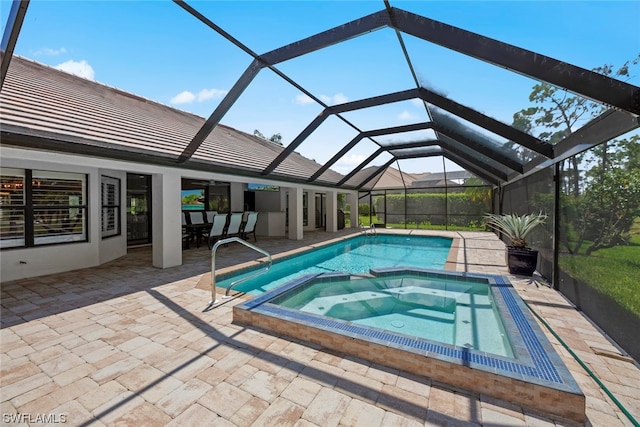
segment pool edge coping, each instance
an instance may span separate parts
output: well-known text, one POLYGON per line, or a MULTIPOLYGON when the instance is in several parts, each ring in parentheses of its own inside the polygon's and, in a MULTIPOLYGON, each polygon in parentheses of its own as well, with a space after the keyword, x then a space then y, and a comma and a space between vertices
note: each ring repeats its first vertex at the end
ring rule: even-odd
MULTIPOLYGON (((379 351, 393 353, 393 358, 401 358, 409 354, 423 359, 418 365, 424 365, 425 358, 435 365, 444 363, 451 371, 451 365, 472 370, 472 376, 479 372, 484 379, 474 378, 472 382, 489 382, 500 387, 513 386, 518 392, 493 392, 485 387, 471 387, 471 391, 516 402, 524 407, 565 420, 582 422, 586 419, 585 410, 585 397, 572 375, 542 330, 526 307, 517 291, 505 276, 421 269, 425 273, 449 276, 460 276, 492 282, 490 290, 516 298, 509 304, 515 305, 531 327, 536 342, 535 351, 543 350, 556 372, 559 382, 543 378, 549 372, 544 372, 539 375, 530 375, 536 369, 547 370, 550 365, 532 359, 530 349, 526 355, 522 355, 522 349, 518 349, 518 358, 513 359, 428 340, 418 340, 424 351, 416 351, 416 347, 401 334, 385 331, 373 338, 355 332, 359 327, 337 325, 351 322, 336 322, 331 328, 326 325, 334 320, 324 322, 322 330, 312 317, 323 318, 309 313, 300 317, 292 310, 270 304, 270 300, 308 282, 315 280, 341 280, 350 276, 344 273, 312 274, 303 276, 237 305, 233 309, 234 323, 245 323, 298 339, 290 334, 287 328, 283 329, 272 322, 295 323, 298 327, 310 329, 311 342, 369 360, 365 355, 350 353, 338 345, 332 345, 333 339, 313 339, 321 330, 323 334, 338 334, 350 342, 356 339, 364 341, 366 345, 379 346, 379 351), (541 407, 533 404, 532 392, 555 397, 541 407), (569 401, 574 402, 575 409, 554 409, 554 398, 565 404, 569 401), (517 360, 520 367, 514 370, 512 360, 517 360), (259 321, 253 321, 248 318, 264 318, 259 321)), ((426 375, 430 379, 469 390, 468 382, 452 381, 449 374, 441 377, 436 374, 426 375)), ((394 267, 371 271, 383 275, 387 274, 420 270, 394 267)), ((511 309, 505 302, 499 310, 511 309)), ((384 360, 373 360, 384 365, 384 360)), ((415 373, 417 368, 408 371, 415 373)), ((500 300, 506 296, 502 294, 500 300)))

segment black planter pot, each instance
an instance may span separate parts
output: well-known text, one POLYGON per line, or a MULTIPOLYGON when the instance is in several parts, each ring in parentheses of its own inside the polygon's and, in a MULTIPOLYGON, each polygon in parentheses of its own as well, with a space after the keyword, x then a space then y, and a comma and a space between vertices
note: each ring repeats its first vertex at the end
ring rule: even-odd
POLYGON ((538 251, 536 250, 507 247, 507 261, 510 274, 528 276, 532 276, 537 266, 538 251))

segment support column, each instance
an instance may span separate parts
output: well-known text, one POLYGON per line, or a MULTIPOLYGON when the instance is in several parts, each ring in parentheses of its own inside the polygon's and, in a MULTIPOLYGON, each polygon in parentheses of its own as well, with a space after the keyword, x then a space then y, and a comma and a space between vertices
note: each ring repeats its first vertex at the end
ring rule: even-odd
POLYGON ((245 183, 231 182, 230 185, 230 208, 231 212, 244 212, 244 193, 245 183))
POLYGON ((338 228, 337 219, 337 211, 338 207, 337 200, 337 191, 327 191, 326 196, 326 232, 337 232, 338 228))
POLYGON ((303 237, 303 189, 299 187, 295 188, 288 188, 289 212, 289 221, 288 238, 292 240, 301 240, 303 237))
POLYGON ((316 194, 315 191, 309 190, 307 191, 308 217, 308 223, 307 230, 315 230, 316 226, 316 207, 315 198, 316 194))
POLYGON ((347 194, 347 202, 350 206, 350 218, 351 228, 359 228, 359 214, 358 210, 359 206, 358 201, 358 192, 352 192, 347 194))
POLYGON ((169 172, 152 176, 152 260, 154 267, 165 268, 177 266, 182 264, 181 196, 181 176, 177 173, 169 172))

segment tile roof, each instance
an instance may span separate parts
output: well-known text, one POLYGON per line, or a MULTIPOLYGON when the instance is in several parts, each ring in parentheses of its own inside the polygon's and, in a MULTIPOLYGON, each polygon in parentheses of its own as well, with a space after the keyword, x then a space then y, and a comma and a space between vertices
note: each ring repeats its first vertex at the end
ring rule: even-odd
MULTIPOLYGON (((409 187, 420 176, 426 175, 424 174, 415 174, 404 172, 390 166, 384 171, 369 180, 363 185, 362 190, 381 189, 393 189, 409 187)), ((365 180, 373 173, 380 168, 376 166, 371 166, 363 169, 354 175, 351 179, 347 181, 347 185, 356 185, 365 180)))
MULTIPOLYGON (((165 159, 176 159, 205 122, 204 118, 90 80, 84 79, 18 56, 13 56, 4 85, 0 94, 0 123, 4 137, 11 134, 50 139, 86 146, 88 154, 92 146, 127 152, 133 154, 144 154, 139 161, 144 162, 149 155, 165 159)), ((204 163, 212 166, 210 170, 215 171, 217 167, 225 168, 224 172, 231 170, 240 175, 246 174, 255 176, 268 166, 284 147, 224 125, 220 124, 209 135, 190 161, 178 166, 190 169, 190 163, 204 163)), ((294 152, 268 177, 301 181, 311 176, 321 165, 294 152)), ((337 183, 343 175, 329 169, 318 178, 317 184, 337 183)))

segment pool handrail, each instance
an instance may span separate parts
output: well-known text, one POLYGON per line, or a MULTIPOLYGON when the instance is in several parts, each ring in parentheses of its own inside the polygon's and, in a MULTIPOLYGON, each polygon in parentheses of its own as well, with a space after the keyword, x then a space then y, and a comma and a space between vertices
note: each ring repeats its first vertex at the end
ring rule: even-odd
POLYGON ((365 234, 365 235, 370 234, 377 235, 377 234, 374 222, 370 226, 366 226, 363 224, 361 224, 361 232, 365 234), (369 230, 371 233, 366 232, 369 230))
POLYGON ((263 254, 268 257, 268 264, 264 270, 259 270, 248 276, 237 280, 231 283, 227 288, 225 294, 225 298, 229 298, 229 292, 233 286, 237 284, 267 272, 270 268, 272 264, 272 259, 270 254, 264 250, 238 237, 231 237, 229 238, 221 239, 214 244, 211 250, 211 276, 212 286, 211 290, 212 294, 212 299, 209 304, 209 306, 213 305, 217 303, 216 296, 216 284, 215 261, 215 257, 217 249, 219 246, 228 244, 234 242, 238 242, 251 249, 263 254))

